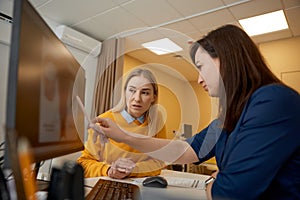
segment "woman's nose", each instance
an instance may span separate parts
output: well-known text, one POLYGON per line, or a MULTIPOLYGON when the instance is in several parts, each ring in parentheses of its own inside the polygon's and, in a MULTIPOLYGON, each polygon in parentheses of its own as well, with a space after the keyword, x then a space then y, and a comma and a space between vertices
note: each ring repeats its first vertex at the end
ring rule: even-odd
POLYGON ((203 82, 204 80, 202 78, 200 74, 198 76, 198 84, 204 83, 203 82))
POLYGON ((140 93, 141 92, 137 91, 133 94, 133 99, 136 101, 140 101, 140 93))

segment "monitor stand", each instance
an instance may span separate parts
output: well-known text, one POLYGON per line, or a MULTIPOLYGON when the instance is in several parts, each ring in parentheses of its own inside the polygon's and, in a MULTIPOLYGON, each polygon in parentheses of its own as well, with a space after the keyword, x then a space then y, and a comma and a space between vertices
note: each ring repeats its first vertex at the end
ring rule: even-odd
POLYGON ((36 181, 37 191, 48 191, 49 185, 49 181, 47 180, 38 180, 38 175, 41 164, 41 162, 37 162, 36 164, 35 162, 34 172, 36 176, 36 181))
POLYGON ((37 187, 37 191, 48 191, 49 185, 49 181, 41 180, 37 180, 36 183, 37 187))

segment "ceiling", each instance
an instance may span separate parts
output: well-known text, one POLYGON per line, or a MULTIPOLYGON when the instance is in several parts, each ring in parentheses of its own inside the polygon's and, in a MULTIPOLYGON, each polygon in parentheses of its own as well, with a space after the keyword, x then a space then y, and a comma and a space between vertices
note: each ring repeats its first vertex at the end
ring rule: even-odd
MULTIPOLYGON (((295 37, 300 35, 300 0, 90 0, 86 1, 78 0, 29 0, 42 16, 58 23, 66 25, 86 34, 100 41, 116 36, 126 38, 126 54, 147 63, 158 63, 162 65, 162 70, 168 72, 171 67, 179 72, 190 81, 197 81, 197 73, 189 62, 188 53, 189 42, 198 39, 209 31, 219 26, 226 24, 234 24, 239 26, 238 20, 241 19, 283 9, 288 22, 289 29, 259 36, 253 37, 253 40, 258 43, 287 38, 295 37), (167 36, 184 49, 184 51, 166 55, 158 56, 142 48, 141 43, 147 42, 156 39, 160 39, 167 36)), ((6 1, 6 4, 12 3, 12 0, 1 0, 1 2, 6 1)))

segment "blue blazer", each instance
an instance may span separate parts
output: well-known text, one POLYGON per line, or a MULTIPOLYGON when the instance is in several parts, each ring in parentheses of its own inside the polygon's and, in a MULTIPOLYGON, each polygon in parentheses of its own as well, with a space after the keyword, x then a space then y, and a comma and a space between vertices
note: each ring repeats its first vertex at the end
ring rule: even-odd
POLYGON ((216 119, 205 129, 187 140, 198 156, 200 163, 214 156, 215 156, 219 171, 212 188, 212 197, 215 199, 240 199, 244 200, 249 199, 300 199, 300 97, 298 93, 283 85, 274 84, 261 87, 254 92, 246 104, 234 130, 230 134, 221 129, 220 122, 216 119))

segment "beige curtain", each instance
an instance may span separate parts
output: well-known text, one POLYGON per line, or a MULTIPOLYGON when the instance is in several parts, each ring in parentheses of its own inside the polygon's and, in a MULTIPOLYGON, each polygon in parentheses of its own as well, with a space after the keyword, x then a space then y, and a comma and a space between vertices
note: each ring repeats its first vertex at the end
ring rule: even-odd
POLYGON ((92 108, 91 117, 94 117, 112 108, 115 103, 119 101, 121 94, 121 88, 117 87, 117 82, 121 79, 123 74, 124 52, 124 38, 114 38, 112 39, 106 40, 102 43, 102 47, 101 52, 99 56, 97 69, 95 83, 95 88, 92 108))

